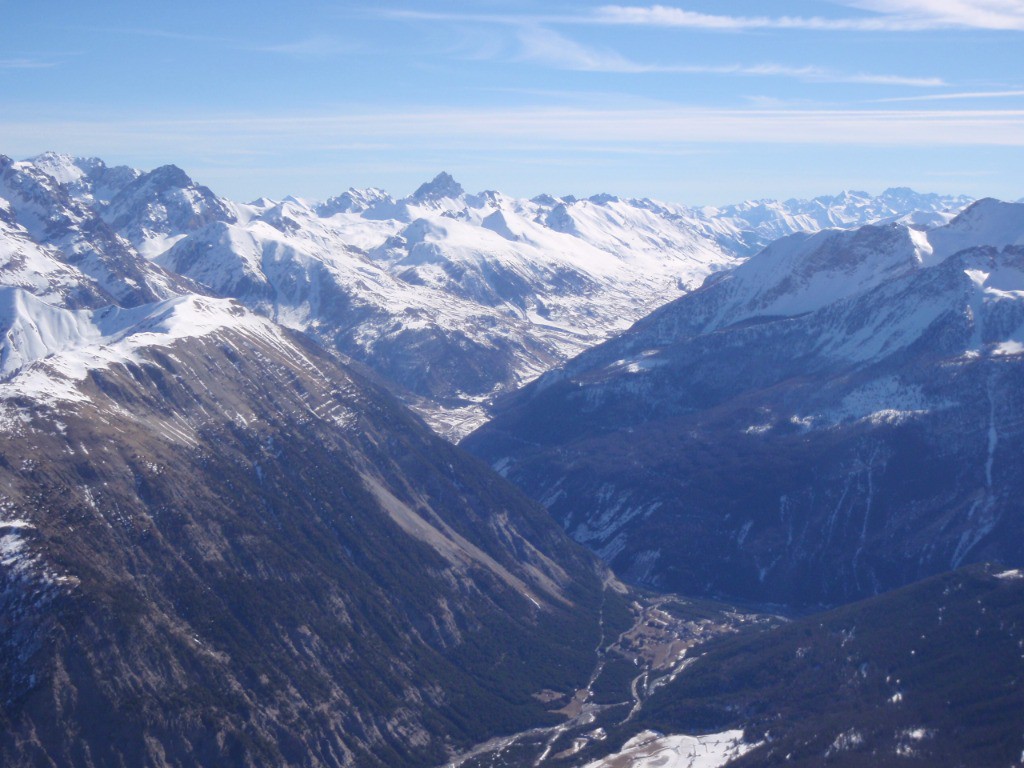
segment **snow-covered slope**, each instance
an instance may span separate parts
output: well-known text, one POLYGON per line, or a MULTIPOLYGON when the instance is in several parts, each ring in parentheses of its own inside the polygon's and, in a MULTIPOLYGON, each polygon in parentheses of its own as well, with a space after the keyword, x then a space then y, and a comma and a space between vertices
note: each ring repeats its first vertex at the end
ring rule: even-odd
POLYGON ((743 729, 699 736, 675 735, 667 736, 654 731, 644 731, 626 742, 620 751, 605 758, 588 763, 582 768, 614 768, 625 765, 631 768, 721 768, 760 745, 745 743, 743 729))
POLYGON ((54 303, 70 307, 98 304, 110 298, 91 278, 63 260, 58 249, 40 244, 34 241, 25 228, 17 223, 10 205, 6 200, 0 199, 0 285, 21 287, 34 294, 54 303))
POLYGON ((1024 446, 1019 392, 1024 388, 1024 217, 1024 205, 981 200, 945 227, 924 233, 899 224, 789 237, 773 245, 729 274, 710 279, 702 288, 660 309, 619 337, 585 353, 499 405, 498 416, 464 443, 546 505, 576 538, 594 548, 629 578, 664 587, 779 601, 838 601, 873 593, 966 562, 989 558, 1024 564, 1019 534, 1024 524, 1017 500, 1024 491, 1024 475, 1013 458, 1024 446))
POLYGON ((238 219, 231 204, 219 198, 207 187, 197 184, 177 166, 168 165, 140 175, 120 189, 102 209, 102 217, 111 227, 135 246, 143 256, 152 257, 158 255, 187 234, 215 221, 231 223, 238 219))
POLYGON ((850 231, 835 229, 781 238, 735 270, 712 277, 702 290, 692 294, 685 313, 667 306, 639 323, 646 335, 632 334, 622 342, 631 347, 641 337, 644 343, 669 343, 682 337, 706 333, 743 323, 756 323, 813 312, 930 267, 938 265, 957 252, 982 245, 1009 246, 1024 244, 1024 219, 1021 205, 986 199, 973 204, 949 224, 926 231, 902 224, 869 225, 850 231))
POLYGON ((280 327, 245 310, 234 300, 185 295, 155 303, 126 309, 114 306, 91 310, 70 310, 51 305, 22 289, 0 287, 0 397, 32 400, 58 407, 61 401, 71 402, 82 400, 79 384, 93 371, 134 362, 140 349, 171 346, 178 340, 226 333, 243 334, 271 345, 283 345, 280 327))

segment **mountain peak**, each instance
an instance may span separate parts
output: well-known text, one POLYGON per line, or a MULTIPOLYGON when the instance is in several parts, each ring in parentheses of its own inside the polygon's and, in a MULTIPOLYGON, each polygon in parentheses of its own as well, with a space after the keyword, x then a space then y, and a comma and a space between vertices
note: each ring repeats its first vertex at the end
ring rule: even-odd
POLYGON ((32 157, 29 161, 35 164, 48 163, 74 164, 76 159, 69 154, 57 152, 52 150, 48 150, 32 157))
POLYGON ((950 229, 974 229, 981 225, 995 225, 999 223, 1007 223, 1017 232, 1021 227, 1020 221, 1024 220, 1024 207, 1020 203, 1006 202, 991 197, 980 199, 969 205, 948 224, 950 229))
POLYGON ((903 198, 912 197, 921 197, 922 195, 910 187, 904 186, 899 186, 897 187, 891 187, 887 188, 882 192, 881 197, 893 197, 898 196, 903 198))
POLYGON ((984 198, 971 204, 944 227, 933 230, 929 236, 934 245, 937 257, 943 258, 960 250, 982 244, 998 247, 1024 244, 1024 204, 999 201, 993 198, 984 198))
POLYGON ((162 187, 187 188, 193 185, 193 181, 184 170, 177 166, 172 164, 168 164, 157 168, 145 175, 148 179, 162 187))
POLYGON ((81 158, 76 158, 70 155, 53 151, 48 151, 32 157, 29 161, 33 166, 55 179, 58 183, 66 186, 80 183, 86 175, 86 168, 89 164, 81 158))
POLYGON ((1007 202, 991 197, 984 197, 973 202, 962 211, 957 218, 963 217, 968 218, 974 216, 987 215, 1000 210, 1011 210, 1019 203, 1007 202))
POLYGON ((446 198, 456 199, 464 194, 464 189, 449 173, 442 171, 429 182, 423 184, 413 193, 412 198, 418 201, 440 200, 446 198))

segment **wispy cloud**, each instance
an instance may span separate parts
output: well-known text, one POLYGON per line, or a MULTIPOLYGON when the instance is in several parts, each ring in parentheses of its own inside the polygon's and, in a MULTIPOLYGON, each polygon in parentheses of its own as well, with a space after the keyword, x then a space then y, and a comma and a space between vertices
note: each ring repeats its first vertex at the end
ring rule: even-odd
POLYGON ((381 13, 390 18, 433 21, 456 21, 511 25, 534 24, 563 25, 628 25, 670 27, 720 31, 787 30, 870 32, 907 32, 957 28, 1014 31, 1024 31, 1024 0, 845 0, 845 5, 874 15, 828 17, 820 16, 744 16, 706 13, 670 5, 605 5, 588 14, 527 14, 523 15, 396 10, 386 10, 381 13))
POLYGON ((380 16, 397 20, 421 21, 469 22, 517 26, 526 25, 563 24, 567 25, 600 23, 596 17, 590 15, 548 14, 505 14, 421 11, 402 9, 381 9, 380 16))
POLYGON ((725 31, 738 31, 763 29, 833 31, 886 31, 893 32, 920 31, 948 28, 966 28, 1019 31, 1024 30, 1024 0, 850 0, 847 5, 878 14, 864 17, 740 16, 709 14, 666 5, 637 6, 607 5, 596 10, 595 20, 608 24, 660 26, 725 31))
POLYGON ((684 64, 661 65, 636 62, 610 50, 586 46, 546 28, 528 27, 520 30, 518 36, 522 47, 521 58, 559 68, 579 71, 635 74, 654 73, 791 78, 805 82, 886 85, 932 88, 946 86, 945 80, 935 77, 911 77, 891 74, 845 73, 817 66, 791 66, 769 63, 751 65, 731 64, 722 65, 684 64))
POLYGON ((939 27, 956 27, 1019 31, 1024 30, 1024 0, 845 0, 848 5, 882 14, 893 19, 916 19, 927 22, 939 27))
POLYGON ((948 93, 930 94, 914 96, 894 97, 873 100, 874 103, 896 103, 930 101, 947 101, 993 99, 1014 98, 1024 97, 1024 90, 1004 90, 1002 91, 981 91, 948 93))
POLYGON ((309 58, 327 58, 339 55, 351 54, 359 50, 359 46, 349 41, 330 36, 319 35, 292 42, 263 45, 239 46, 247 50, 309 58))
POLYGON ((188 33, 182 33, 155 28, 135 27, 109 27, 105 28, 87 27, 86 30, 102 32, 128 36, 188 42, 194 42, 220 45, 233 43, 229 39, 222 37, 188 33))
POLYGON ((930 88, 942 87, 948 84, 940 77, 915 77, 891 74, 857 73, 844 73, 817 66, 791 67, 768 64, 749 67, 738 67, 737 74, 792 77, 807 82, 882 85, 930 88))
POLYGON ((311 151, 338 145, 338 135, 353 145, 417 141, 417 147, 488 148, 504 152, 517 146, 545 144, 571 154, 590 145, 617 146, 639 151, 698 145, 760 144, 876 146, 1024 146, 1024 110, 921 110, 899 109, 853 110, 748 109, 730 110, 687 108, 629 109, 436 109, 432 110, 283 116, 278 118, 235 116, 191 120, 171 119, 133 120, 128 118, 90 121, 23 121, 9 115, 0 125, 0 145, 16 153, 31 154, 49 146, 120 156, 132 151, 147 155, 180 156, 199 144, 208 152, 244 147, 252 151, 280 152, 283 146, 311 151), (75 137, 75 146, 68 147, 68 137, 75 137))
POLYGON ((294 41, 261 43, 229 37, 178 32, 155 28, 129 27, 125 28, 108 28, 103 31, 122 35, 202 44, 239 51, 285 55, 303 58, 326 58, 338 55, 354 53, 361 48, 357 43, 328 35, 316 35, 294 41))
POLYGON ((518 37, 522 47, 520 58, 570 70, 615 73, 638 73, 666 71, 665 68, 641 64, 630 60, 611 50, 585 46, 553 31, 540 27, 525 27, 519 31, 518 37))
POLYGON ((885 29, 885 20, 880 18, 864 19, 829 19, 821 17, 765 16, 734 16, 711 14, 662 5, 644 6, 627 6, 609 5, 598 9, 595 16, 596 21, 607 24, 670 27, 725 31, 738 31, 762 29, 849 30, 885 29))
POLYGON ((0 59, 0 69, 19 69, 23 70, 34 69, 46 69, 55 67, 59 65, 57 61, 31 58, 12 58, 10 59, 0 59))

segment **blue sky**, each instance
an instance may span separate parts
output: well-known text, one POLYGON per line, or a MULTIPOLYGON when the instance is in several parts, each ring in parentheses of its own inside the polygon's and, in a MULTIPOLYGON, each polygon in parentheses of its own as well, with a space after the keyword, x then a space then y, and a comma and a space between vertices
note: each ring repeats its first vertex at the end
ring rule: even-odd
POLYGON ((809 196, 851 188, 876 192, 893 185, 1016 199, 1024 195, 1024 0, 845 0, 786 2, 732 0, 620 4, 524 0, 333 2, 174 2, 0 2, 0 153, 21 158, 50 149, 148 168, 174 162, 221 194, 238 199, 293 194, 322 199, 352 186, 379 186, 402 195, 444 168, 473 190, 492 188, 516 195, 617 193, 696 204, 732 202, 747 198, 809 196))

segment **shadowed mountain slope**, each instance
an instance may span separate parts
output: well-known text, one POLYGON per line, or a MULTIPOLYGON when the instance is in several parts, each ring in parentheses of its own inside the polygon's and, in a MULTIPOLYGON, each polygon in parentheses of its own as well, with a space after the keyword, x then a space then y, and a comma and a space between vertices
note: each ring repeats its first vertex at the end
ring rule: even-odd
POLYGON ((62 311, 16 289, 5 289, 5 373, 0 385, 0 692, 0 763, 7 765, 425 765, 443 762, 450 749, 554 719, 533 694, 543 689, 573 690, 589 676, 603 599, 602 577, 591 557, 565 538, 545 513, 482 465, 440 439, 374 383, 308 342, 224 300, 184 297, 130 310, 62 311))

